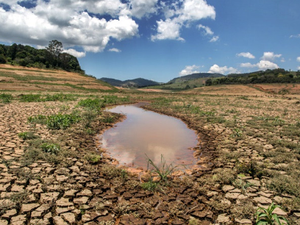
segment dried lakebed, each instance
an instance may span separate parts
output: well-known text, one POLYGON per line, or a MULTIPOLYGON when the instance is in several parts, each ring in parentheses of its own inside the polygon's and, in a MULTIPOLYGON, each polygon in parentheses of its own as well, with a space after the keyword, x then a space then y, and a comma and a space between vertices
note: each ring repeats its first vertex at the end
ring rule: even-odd
POLYGON ((191 168, 196 165, 196 160, 193 154, 193 148, 198 144, 197 136, 195 132, 187 127, 185 123, 176 118, 160 114, 140 108, 138 105, 123 105, 108 109, 109 112, 120 113, 126 115, 126 119, 118 123, 112 128, 106 131, 101 135, 100 140, 104 149, 115 159, 122 165, 133 167, 141 167, 145 169, 147 168, 147 158, 151 159, 158 166, 161 162, 161 155, 168 164, 175 165, 182 168, 191 168))

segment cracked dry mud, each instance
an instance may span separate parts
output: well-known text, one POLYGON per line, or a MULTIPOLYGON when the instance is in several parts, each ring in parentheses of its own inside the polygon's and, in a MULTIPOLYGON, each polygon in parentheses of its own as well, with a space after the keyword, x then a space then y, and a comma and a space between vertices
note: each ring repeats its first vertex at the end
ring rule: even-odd
MULTIPOLYGON (((257 151, 246 147, 251 141, 255 142, 260 141, 256 139, 228 141, 223 140, 231 134, 229 130, 217 124, 203 126, 192 122, 191 118, 184 118, 177 114, 196 131, 201 139, 201 150, 196 150, 195 154, 201 154, 201 158, 198 164, 207 165, 189 175, 182 178, 174 178, 171 187, 165 188, 163 192, 152 192, 143 190, 140 186, 141 179, 135 175, 131 175, 125 180, 119 176, 115 176, 107 172, 112 159, 106 158, 100 164, 92 165, 87 162, 84 157, 86 150, 93 151, 97 148, 92 135, 84 135, 76 129, 54 133, 49 131, 44 125, 38 125, 34 128, 37 135, 44 139, 61 140, 60 145, 65 149, 73 153, 65 158, 64 163, 58 164, 49 163, 45 160, 24 163, 23 157, 26 151, 27 143, 19 138, 18 133, 33 129, 27 122, 27 117, 40 114, 47 115, 57 113, 61 104, 57 102, 45 103, 24 103, 14 102, 0 107, 0 152, 1 156, 0 169, 0 225, 13 224, 21 225, 26 224, 91 224, 224 224, 253 224, 253 212, 258 206, 267 207, 272 201, 279 204, 294 197, 286 194, 279 195, 267 189, 266 184, 268 178, 264 177, 260 179, 245 176, 238 178, 243 182, 252 184, 245 190, 231 184, 214 184, 202 186, 202 180, 212 178, 216 171, 234 168, 234 161, 220 162, 214 159, 219 153, 218 143, 222 142, 222 152, 230 151, 225 147, 234 144, 242 152, 252 158, 259 158, 257 151), (235 210, 250 210, 250 212, 243 212, 243 217, 233 216, 235 210), (60 138, 63 134, 65 138, 60 138)), ((299 221, 300 211, 294 210, 290 214, 299 221)), ((275 212, 279 215, 288 216, 286 212, 278 208, 275 212)), ((107 124, 96 124, 99 131, 106 128, 107 124)), ((265 149, 272 149, 273 146, 261 141, 265 149)), ((77 103, 67 103, 73 108, 77 103)), ((167 114, 173 115, 174 113, 163 111, 167 114)))
MULTIPOLYGON (((139 186, 140 181, 137 176, 132 176, 125 182, 116 177, 107 177, 101 170, 103 165, 111 162, 109 158, 101 165, 90 165, 84 158, 84 149, 95 149, 95 143, 92 136, 86 137, 76 136, 75 132, 68 135, 63 147, 75 153, 73 157, 66 158, 66 163, 59 165, 52 164, 44 160, 39 160, 32 163, 24 163, 23 156, 26 150, 26 143, 17 136, 21 132, 32 130, 31 125, 27 123, 27 117, 40 114, 47 115, 58 113, 60 103, 55 102, 46 104, 34 103, 20 103, 16 102, 0 107, 0 136, 1 140, 0 151, 1 156, 0 171, 0 210, 1 215, 0 224, 134 224, 169 224, 184 224, 188 222, 191 213, 197 218, 202 219, 204 224, 209 224, 213 217, 212 211, 202 203, 201 197, 190 188, 177 186, 171 190, 166 190, 165 194, 146 191, 139 186)), ((56 134, 50 132, 42 125, 35 125, 35 133, 44 139, 57 139, 60 133, 56 134)))

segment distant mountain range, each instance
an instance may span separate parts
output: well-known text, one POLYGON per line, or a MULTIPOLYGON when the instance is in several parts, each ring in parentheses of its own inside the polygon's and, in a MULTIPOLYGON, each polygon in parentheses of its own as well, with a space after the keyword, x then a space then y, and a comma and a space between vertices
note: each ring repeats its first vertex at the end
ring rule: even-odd
POLYGON ((138 88, 152 86, 160 85, 160 83, 150 80, 145 79, 143 78, 139 78, 128 80, 123 81, 111 78, 107 78, 103 77, 104 78, 99 79, 110 84, 114 86, 121 87, 130 88, 135 87, 133 88, 138 88))
MULTIPOLYGON (((174 83, 175 84, 177 85, 183 83, 186 85, 188 81, 191 81, 196 80, 202 77, 200 86, 201 85, 203 85, 203 81, 205 84, 205 80, 209 78, 213 78, 220 77, 224 76, 224 75, 216 73, 196 73, 192 74, 175 78, 164 84, 154 81, 142 78, 132 79, 123 81, 116 79, 104 77, 99 79, 110 84, 117 87, 134 88, 139 88, 152 86, 156 86, 162 87, 162 89, 165 85, 167 90, 171 84, 172 87, 174 83)), ((170 87, 171 90, 173 88, 171 87, 170 87)))

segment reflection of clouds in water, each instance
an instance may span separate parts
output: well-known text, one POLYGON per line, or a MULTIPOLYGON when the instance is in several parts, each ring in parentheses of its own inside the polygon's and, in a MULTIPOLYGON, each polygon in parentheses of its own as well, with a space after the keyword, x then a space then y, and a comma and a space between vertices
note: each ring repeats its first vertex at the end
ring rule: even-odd
POLYGON ((148 147, 148 157, 157 165, 161 163, 161 155, 163 155, 164 161, 165 159, 168 163, 172 163, 175 159, 174 154, 174 150, 171 148, 164 147, 160 146, 156 146, 150 145, 148 147))
POLYGON ((117 126, 106 131, 102 136, 102 146, 107 149, 108 153, 122 164, 127 164, 134 163, 135 166, 139 166, 146 167, 147 159, 146 155, 158 165, 161 161, 161 154, 168 163, 178 162, 178 158, 189 161, 193 160, 193 152, 186 149, 197 145, 197 137, 194 131, 190 130, 183 122, 175 118, 144 110, 135 106, 118 106, 110 111, 119 113, 122 112, 128 117, 122 122, 117 124, 117 126))

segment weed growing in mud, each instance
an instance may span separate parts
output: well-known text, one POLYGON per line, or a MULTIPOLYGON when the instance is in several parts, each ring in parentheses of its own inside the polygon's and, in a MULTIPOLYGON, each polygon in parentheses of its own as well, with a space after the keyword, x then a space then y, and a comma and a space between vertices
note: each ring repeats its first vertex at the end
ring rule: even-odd
POLYGON ((2 93, 4 94, 0 94, 0 99, 2 102, 3 103, 10 103, 13 98, 14 97, 10 94, 6 94, 2 93))
POLYGON ((299 177, 296 175, 295 177, 283 175, 277 175, 272 178, 267 185, 267 187, 271 190, 275 191, 280 194, 285 193, 292 195, 293 195, 299 198, 300 196, 300 190, 299 177))
POLYGON ((240 204, 230 210, 233 215, 236 217, 234 218, 242 219, 247 218, 245 219, 250 219, 252 220, 255 213, 255 211, 254 206, 252 202, 247 200, 241 200, 240 204))
POLYGON ((159 176, 160 180, 160 184, 161 183, 165 185, 168 185, 168 179, 170 175, 174 172, 177 167, 172 165, 173 164, 167 164, 166 160, 163 157, 163 155, 161 155, 161 160, 160 165, 156 165, 147 155, 148 160, 147 161, 147 167, 148 171, 150 169, 150 171, 155 173, 159 176), (151 170, 150 168, 151 166, 152 168, 151 170))
POLYGON ((48 94, 44 96, 40 94, 24 94, 20 95, 20 101, 23 102, 38 102, 55 101, 62 101, 60 102, 67 101, 74 101, 78 98, 75 95, 71 94, 63 94, 62 93, 58 94, 50 95, 48 94))
POLYGON ((115 117, 113 116, 108 115, 101 119, 102 122, 107 123, 113 123, 115 121, 115 117))
POLYGON ((65 129, 71 126, 71 125, 80 121, 80 116, 75 114, 55 114, 57 115, 52 115, 47 117, 47 119, 46 124, 49 129, 56 130, 65 129))
POLYGON ((38 138, 38 136, 37 136, 32 132, 22 132, 18 134, 18 137, 24 140, 28 140, 38 138))
POLYGON ((84 123, 84 126, 87 128, 91 126, 91 124, 99 114, 99 112, 95 110, 88 108, 87 110, 82 113, 82 119, 84 123))
POLYGON ((224 169, 218 169, 214 170, 213 180, 222 184, 230 184, 234 181, 235 177, 235 172, 231 169, 226 168, 224 169))
POLYGON ((159 183, 153 181, 153 178, 150 178, 150 180, 146 182, 140 184, 141 187, 145 190, 151 191, 153 192, 160 189, 159 187, 159 183))
MULTIPOLYGON (((115 166, 107 164, 106 164, 102 166, 102 170, 101 170, 106 177, 110 179, 117 177, 122 177, 122 173, 124 173, 121 168, 118 168, 115 166)), ((124 174, 123 175, 124 177, 124 174)))
POLYGON ((28 94, 24 95, 24 94, 20 96, 20 101, 23 102, 42 102, 43 100, 42 98, 41 100, 41 95, 39 94, 28 94))
POLYGON ((29 193, 26 191, 22 191, 24 192, 19 192, 14 194, 10 196, 10 200, 14 202, 17 206, 18 207, 20 207, 24 201, 26 201, 28 198, 29 193))
POLYGON ((102 157, 101 155, 97 155, 97 154, 92 153, 90 154, 85 155, 85 157, 84 157, 89 163, 94 164, 99 164, 97 163, 101 162, 102 157))
POLYGON ((235 179, 237 180, 233 181, 233 185, 238 188, 242 190, 243 194, 245 194, 248 187, 250 187, 254 185, 250 183, 240 179, 235 179))
POLYGON ((27 118, 29 119, 27 119, 29 123, 45 124, 46 124, 46 121, 47 117, 43 115, 38 115, 36 116, 31 116, 27 118))
POLYGON ((246 162, 238 163, 237 162, 236 167, 237 173, 242 174, 248 174, 252 177, 261 177, 263 175, 263 171, 262 170, 255 161, 250 161, 252 162, 244 163, 246 162))
POLYGON ((88 99, 81 100, 79 101, 78 106, 86 108, 92 110, 94 110, 101 111, 99 110, 105 106, 102 100, 98 98, 93 99, 87 98, 88 99))
POLYGON ((60 146, 58 144, 50 143, 44 143, 40 146, 42 150, 43 152, 44 150, 44 152, 57 155, 58 154, 60 150, 60 146))
POLYGON ((58 144, 54 143, 51 141, 44 140, 40 139, 36 139, 28 141, 28 145, 29 145, 26 149, 24 156, 23 154, 22 163, 24 165, 29 165, 38 160, 42 160, 46 161, 50 163, 59 164, 63 164, 68 163, 68 162, 64 160, 68 157, 73 157, 74 153, 73 152, 61 149, 58 144))
POLYGON ((271 225, 276 224, 278 225, 285 224, 280 221, 285 221, 286 224, 290 224, 289 223, 285 217, 281 216, 279 216, 275 213, 272 212, 277 208, 282 208, 278 205, 276 205, 273 203, 266 209, 260 206, 257 210, 256 215, 256 225, 258 225, 262 224, 262 225, 266 224, 271 225))

